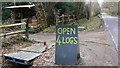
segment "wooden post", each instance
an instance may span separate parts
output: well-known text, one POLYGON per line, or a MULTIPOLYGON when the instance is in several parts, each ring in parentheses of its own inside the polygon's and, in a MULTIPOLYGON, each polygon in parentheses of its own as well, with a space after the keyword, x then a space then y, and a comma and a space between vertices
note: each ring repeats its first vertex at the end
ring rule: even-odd
POLYGON ((13 23, 15 23, 16 17, 16 10, 14 8, 13 13, 13 23))
POLYGON ((5 28, 3 28, 3 34, 5 34, 4 37, 3 42, 7 41, 6 40, 6 35, 5 28))
POLYGON ((56 16, 56 25, 58 25, 58 18, 59 18, 57 14, 56 16))
POLYGON ((62 14, 62 25, 64 25, 64 14, 62 14))
POLYGON ((26 38, 30 39, 29 38, 29 33, 28 29, 29 29, 28 25, 29 21, 29 19, 28 17, 26 24, 26 33, 25 34, 26 38))
POLYGON ((73 15, 73 20, 75 20, 75 15, 73 15))
POLYGON ((79 40, 78 38, 78 42, 77 51, 77 59, 81 58, 80 57, 80 49, 79 40))
POLYGON ((70 15, 68 15, 68 21, 70 24, 70 15))
MULTIPOLYGON (((0 27, 2 25, 2 12, 0 12, 0 27)), ((0 50, 2 47, 2 39, 0 37, 0 50)), ((0 35, 2 33, 2 29, 0 28, 0 35)), ((0 2, 0 7, 2 7, 2 2, 0 2)), ((0 11, 2 11, 2 8, 0 8, 0 11)), ((1 61, 0 61, 1 64, 3 62, 1 61)), ((2 50, 0 53, 2 54, 2 50)))

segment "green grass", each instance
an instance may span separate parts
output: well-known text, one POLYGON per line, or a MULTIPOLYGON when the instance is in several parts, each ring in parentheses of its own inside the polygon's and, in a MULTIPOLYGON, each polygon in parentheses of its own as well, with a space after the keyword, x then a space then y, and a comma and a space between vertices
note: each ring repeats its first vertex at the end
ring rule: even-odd
POLYGON ((75 20, 75 21, 70 23, 71 24, 67 24, 67 25, 71 25, 73 23, 75 24, 73 25, 78 25, 78 26, 82 25, 82 24, 87 22, 87 19, 85 18, 77 20, 75 20))
POLYGON ((87 19, 85 18, 81 19, 80 19, 74 22, 77 22, 73 25, 78 25, 79 26, 87 22, 87 19))
MULTIPOLYGON (((91 18, 91 21, 86 19, 87 18, 85 18, 78 20, 74 21, 74 25, 78 25, 78 27, 82 27, 77 30, 81 30, 80 31, 89 29, 93 28, 97 28, 101 25, 101 21, 99 17, 96 16, 96 17, 91 18), (86 28, 81 28, 84 27, 86 28)), ((46 32, 51 33, 56 31, 55 24, 54 26, 50 26, 50 27, 44 29, 42 32, 46 32)), ((65 24, 67 25, 71 25, 71 23, 69 24, 65 24)), ((72 21, 72 23, 73 23, 73 22, 72 21)))
POLYGON ((57 31, 56 30, 56 26, 51 26, 49 27, 44 29, 42 32, 48 32, 49 33, 57 31))
POLYGON ((99 28, 100 24, 101 26, 101 22, 100 18, 96 17, 95 17, 90 20, 92 21, 89 20, 85 23, 81 25, 81 27, 85 27, 87 29, 95 28, 99 28))
POLYGON ((100 23, 92 21, 93 22, 86 23, 82 25, 88 29, 91 28, 95 28, 99 27, 100 23))

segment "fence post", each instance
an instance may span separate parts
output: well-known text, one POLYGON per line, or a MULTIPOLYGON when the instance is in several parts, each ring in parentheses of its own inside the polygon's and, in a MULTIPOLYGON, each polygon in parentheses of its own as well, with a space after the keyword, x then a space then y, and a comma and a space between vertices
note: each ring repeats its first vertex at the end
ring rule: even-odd
POLYGON ((29 33, 28 29, 29 29, 28 25, 29 21, 29 19, 28 17, 26 24, 26 33, 25 34, 26 38, 30 39, 29 38, 29 33))
POLYGON ((59 19, 58 15, 54 15, 56 16, 56 25, 58 25, 58 17, 59 19))
POLYGON ((5 28, 3 28, 3 34, 5 34, 4 37, 3 42, 7 41, 6 40, 6 35, 5 28))
POLYGON ((71 15, 72 19, 72 23, 73 21, 72 25, 76 24, 75 23, 75 15, 71 15))
POLYGON ((62 14, 62 25, 64 25, 64 14, 62 14))
POLYGON ((75 15, 73 15, 73 20, 75 20, 75 15))
POLYGON ((70 24, 70 15, 68 15, 68 21, 70 24))

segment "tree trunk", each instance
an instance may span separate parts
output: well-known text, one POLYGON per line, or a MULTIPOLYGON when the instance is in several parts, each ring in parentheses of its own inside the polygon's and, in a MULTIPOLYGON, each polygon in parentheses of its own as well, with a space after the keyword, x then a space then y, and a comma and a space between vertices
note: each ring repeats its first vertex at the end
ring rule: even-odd
POLYGON ((42 4, 42 2, 36 2, 35 4, 35 8, 37 19, 39 23, 39 26, 46 27, 48 26, 46 15, 44 8, 42 4))
POLYGON ((55 25, 55 16, 53 10, 56 3, 54 2, 44 2, 44 6, 47 16, 48 27, 51 25, 55 25))

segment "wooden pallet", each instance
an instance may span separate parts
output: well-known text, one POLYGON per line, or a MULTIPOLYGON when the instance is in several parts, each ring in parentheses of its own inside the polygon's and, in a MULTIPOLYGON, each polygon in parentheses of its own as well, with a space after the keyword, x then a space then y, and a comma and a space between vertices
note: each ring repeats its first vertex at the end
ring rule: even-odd
POLYGON ((12 62, 24 65, 30 65, 32 60, 41 55, 43 55, 41 53, 37 53, 29 52, 20 51, 18 52, 8 54, 4 54, 3 57, 9 61, 12 62))
POLYGON ((31 65, 31 62, 29 61, 27 61, 15 58, 7 56, 3 56, 5 59, 11 62, 12 62, 24 65, 31 65))

